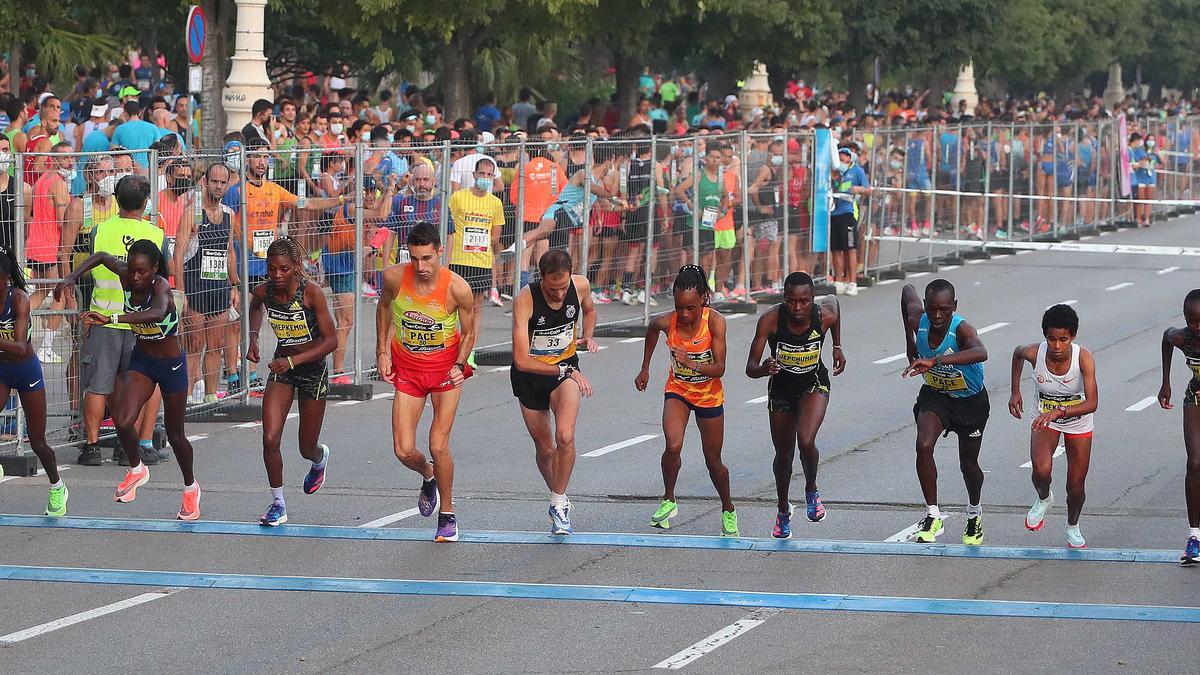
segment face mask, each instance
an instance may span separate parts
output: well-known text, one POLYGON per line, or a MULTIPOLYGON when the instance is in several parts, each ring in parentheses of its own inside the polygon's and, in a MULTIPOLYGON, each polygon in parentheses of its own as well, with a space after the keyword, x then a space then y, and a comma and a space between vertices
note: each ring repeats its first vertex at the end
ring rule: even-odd
POLYGON ((57 173, 64 179, 68 181, 72 181, 76 178, 77 173, 75 169, 66 169, 60 168, 57 173))
POLYGON ((241 168, 241 158, 240 154, 228 154, 225 159, 225 163, 232 172, 239 172, 241 168))
POLYGON ((558 143, 548 143, 546 147, 548 152, 553 152, 557 151, 561 148, 558 143))
POLYGON ((475 187, 479 190, 487 192, 490 192, 492 188, 494 179, 489 177, 481 177, 475 179, 475 187))
POLYGON ((389 144, 394 142, 394 134, 390 133, 386 136, 386 139, 389 144))
POLYGON ((1149 148, 1153 148, 1155 145, 1155 141, 1152 139, 1148 139, 1145 143, 1146 147, 1149 148))
POLYGON ((98 194, 110 196, 114 194, 117 180, 117 175, 109 175, 100 179, 97 185, 98 194))
POLYGON ((484 150, 484 146, 482 145, 476 145, 474 149, 476 153, 481 154, 483 154, 484 150))
POLYGON ((424 117, 424 121, 426 125, 434 125, 436 122, 436 117, 431 114, 426 114, 424 117))
POLYGON ((770 159, 772 165, 778 166, 783 164, 783 159, 782 155, 772 155, 770 159))
POLYGON ((405 128, 411 133, 415 133, 416 131, 416 127, 411 125, 407 125, 405 128))
POLYGON ((160 192, 166 189, 168 185, 166 175, 159 175, 157 182, 157 188, 160 192))
POLYGON ((278 129, 274 131, 274 136, 277 140, 283 137, 283 131, 278 129))
POLYGON ((685 146, 683 149, 683 154, 686 158, 692 156, 694 152, 694 148, 691 146, 685 146))
POLYGON ((893 170, 898 170, 902 168, 902 162, 898 160, 890 160, 889 164, 893 170))
POLYGON ((344 127, 343 123, 334 123, 329 125, 330 132, 335 135, 339 135, 343 133, 344 127))
POLYGON ((191 188, 193 184, 190 178, 181 178, 172 180, 172 190, 178 195, 185 193, 191 188))
POLYGON ((4 152, 6 153, 0 153, 0 172, 5 172, 12 166, 13 162, 11 153, 4 152))

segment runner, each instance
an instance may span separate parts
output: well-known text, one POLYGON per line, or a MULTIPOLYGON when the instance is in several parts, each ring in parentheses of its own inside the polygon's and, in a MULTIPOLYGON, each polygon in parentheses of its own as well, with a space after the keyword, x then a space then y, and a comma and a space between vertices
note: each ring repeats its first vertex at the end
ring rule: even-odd
POLYGON ((571 274, 572 262, 568 253, 551 248, 538 261, 540 279, 520 291, 514 301, 513 330, 514 361, 510 373, 513 394, 519 401, 521 413, 535 446, 537 465, 550 491, 549 517, 551 535, 572 534, 570 515, 571 504, 566 492, 575 459, 575 429, 581 396, 591 397, 592 386, 579 369, 577 345, 595 354, 600 349, 592 337, 596 319, 587 277, 571 274), (582 336, 576 329, 582 315, 582 336), (571 379, 576 386, 559 386, 571 379))
POLYGON ((1184 425, 1184 442, 1187 455, 1185 490, 1189 524, 1189 536, 1179 563, 1186 567, 1200 562, 1200 289, 1194 289, 1187 294, 1183 306, 1185 326, 1181 328, 1168 328, 1163 335, 1162 346, 1163 377, 1157 400, 1163 409, 1173 409, 1169 377, 1173 350, 1179 349, 1192 373, 1192 377, 1185 390, 1183 407, 1184 425))
POLYGON ((4 298, 0 312, 0 400, 8 401, 13 389, 18 393, 25 420, 30 446, 37 456, 50 484, 48 499, 45 515, 59 518, 67 514, 68 489, 59 477, 55 453, 47 443, 45 435, 47 412, 45 385, 41 364, 37 358, 30 339, 32 333, 30 301, 26 289, 26 282, 12 248, 0 248, 0 294, 4 298))
POLYGON ((825 520, 826 511, 816 484, 819 456, 815 438, 826 412, 830 388, 829 373, 820 357, 826 333, 832 334, 833 375, 840 375, 846 364, 840 343, 840 306, 835 296, 827 295, 814 302, 814 282, 805 272, 791 272, 784 282, 784 301, 767 311, 759 320, 747 360, 746 375, 752 378, 770 377, 768 384, 768 411, 775 456, 773 464, 778 500, 778 513, 772 536, 784 539, 791 538, 791 517, 793 508, 788 499, 795 452, 799 446, 805 477, 805 494, 808 518, 812 523, 825 520), (769 344, 772 351, 766 361, 762 360, 764 347, 769 344))
POLYGON ((644 392, 648 386, 650 362, 661 333, 666 333, 666 343, 673 356, 664 392, 663 425, 666 446, 661 461, 665 495, 651 519, 651 526, 670 529, 669 519, 678 515, 675 487, 681 465, 681 453, 688 417, 694 413, 709 474, 722 502, 722 536, 739 536, 737 517, 730 495, 728 471, 721 460, 724 431, 724 394, 721 378, 725 370, 726 342, 726 321, 720 313, 707 307, 711 294, 706 273, 699 266, 688 264, 681 268, 673 284, 674 311, 653 318, 647 330, 642 368, 635 380, 635 388, 644 392))
POLYGON ((990 411, 988 397, 984 384, 984 362, 987 358, 987 352, 975 329, 958 314, 954 286, 946 279, 935 279, 926 286, 924 303, 910 283, 903 288, 901 302, 909 365, 902 373, 902 377, 923 376, 925 381, 914 406, 914 416, 917 424, 916 469, 927 508, 927 513, 914 538, 920 542, 933 542, 943 529, 943 518, 938 506, 937 491, 937 469, 934 457, 934 450, 938 436, 953 432, 958 436, 960 465, 969 497, 963 543, 969 545, 981 545, 983 540, 982 513, 980 498, 984 477, 978 461, 983 432, 990 411))
POLYGON ((140 239, 129 245, 126 261, 104 252, 94 253, 55 287, 55 297, 70 288, 82 274, 101 265, 119 277, 124 294, 123 313, 110 315, 90 310, 82 313, 85 323, 95 326, 122 323, 129 325, 137 340, 132 352, 114 417, 115 426, 130 466, 116 491, 115 500, 124 503, 134 501, 137 489, 149 481, 149 469, 140 459, 137 417, 157 386, 161 389, 165 410, 165 424, 168 440, 177 457, 184 481, 183 501, 176 518, 183 520, 198 520, 201 491, 193 476, 193 449, 185 434, 184 425, 188 384, 185 354, 178 335, 179 317, 168 282, 169 272, 165 258, 157 245, 150 240, 140 239))
POLYGON ((1009 403, 1009 412, 1020 420, 1024 410, 1020 389, 1020 381, 1025 362, 1032 364, 1039 413, 1032 423, 1031 447, 1032 479, 1039 498, 1030 509, 1025 521, 1026 528, 1035 532, 1043 527, 1045 513, 1052 503, 1051 480, 1053 457, 1061 433, 1064 439, 1067 458, 1067 545, 1071 548, 1086 548, 1086 542, 1079 529, 1078 521, 1085 499, 1084 485, 1090 460, 1093 428, 1093 414, 1098 405, 1095 365, 1092 353, 1074 342, 1078 328, 1078 316, 1070 306, 1059 304, 1048 309, 1041 320, 1045 342, 1017 347, 1012 356, 1012 392, 1009 403))
POLYGON ((399 461, 425 478, 417 502, 421 514, 428 517, 440 505, 435 541, 458 541, 458 526, 453 510, 452 489, 454 466, 448 443, 464 380, 474 372, 465 362, 474 347, 476 302, 468 282, 439 263, 443 251, 437 227, 425 221, 414 226, 406 239, 411 262, 391 266, 383 273, 383 287, 376 313, 376 347, 379 377, 397 387, 392 409, 393 447, 399 461), (431 398, 434 415, 428 441, 432 463, 416 447, 416 430, 427 398, 431 398))
POLYGON ((250 338, 247 360, 257 364, 260 359, 258 341, 264 310, 277 341, 263 398, 263 456, 273 501, 259 522, 266 526, 278 526, 288 521, 283 491, 283 463, 280 447, 286 417, 294 399, 299 396, 299 420, 298 439, 300 454, 313 463, 303 482, 305 494, 313 494, 323 486, 330 447, 318 442, 325 411, 329 380, 325 359, 338 346, 334 324, 324 292, 318 284, 312 283, 303 275, 303 262, 307 259, 296 239, 285 237, 269 244, 267 255, 267 281, 255 288, 251 295, 249 320, 250 338))

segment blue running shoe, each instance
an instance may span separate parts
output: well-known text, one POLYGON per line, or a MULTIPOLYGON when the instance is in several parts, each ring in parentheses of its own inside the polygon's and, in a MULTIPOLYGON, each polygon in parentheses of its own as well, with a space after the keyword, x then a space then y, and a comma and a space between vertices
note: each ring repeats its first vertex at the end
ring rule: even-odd
POLYGON ((260 519, 260 524, 264 526, 276 527, 287 522, 288 518, 286 513, 285 504, 273 501, 265 514, 260 519))
POLYGON ((1200 561, 1200 539, 1193 536, 1188 539, 1183 556, 1180 557, 1180 566, 1190 566, 1200 561))
POLYGON ((775 539, 791 539, 791 528, 790 521, 794 509, 793 505, 789 503, 787 513, 782 512, 778 513, 772 535, 775 539))
POLYGON ((807 518, 812 522, 820 522, 824 520, 826 516, 826 511, 821 498, 819 491, 806 492, 807 518))
POLYGON ((430 516, 436 508, 438 503, 438 495, 436 478, 426 481, 424 480, 418 497, 417 504, 420 514, 424 517, 430 516))
POLYGON ((451 513, 439 513, 438 518, 438 526, 435 537, 435 541, 440 542, 456 542, 458 539, 458 532, 455 514, 451 513))
POLYGON ((329 447, 324 444, 320 444, 323 451, 323 458, 319 469, 315 464, 311 467, 304 480, 303 487, 305 494, 313 494, 319 490, 323 485, 325 479, 328 459, 330 454, 329 447))
POLYGON ((561 507, 550 504, 548 512, 550 523, 550 534, 555 535, 570 535, 573 531, 569 514, 569 503, 561 507))

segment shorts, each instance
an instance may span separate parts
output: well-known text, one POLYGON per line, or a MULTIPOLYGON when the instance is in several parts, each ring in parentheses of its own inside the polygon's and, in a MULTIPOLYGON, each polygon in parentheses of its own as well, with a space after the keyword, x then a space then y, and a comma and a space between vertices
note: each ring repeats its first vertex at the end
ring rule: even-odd
MULTIPOLYGON (((521 406, 527 409, 537 411, 545 411, 550 409, 550 396, 558 387, 569 379, 553 375, 547 375, 520 371, 515 366, 510 369, 510 380, 514 397, 518 398, 521 406)), ((578 369, 578 357, 565 360, 564 365, 569 365, 578 369)))
POLYGON ((621 241, 633 244, 645 244, 648 237, 649 206, 636 209, 627 213, 625 223, 622 232, 621 241))
POLYGON ((1185 407, 1192 406, 1200 406, 1200 378, 1193 378, 1188 382, 1183 399, 1183 404, 1185 407))
POLYGON ((27 393, 41 390, 45 387, 41 363, 35 356, 31 357, 21 362, 8 362, 0 361, 0 383, 19 393, 27 393))
POLYGON ((57 263, 39 262, 31 260, 27 262, 27 266, 32 273, 32 276, 36 278, 51 278, 51 270, 57 266, 57 263))
POLYGON ((473 294, 478 294, 487 292, 492 286, 492 269, 488 268, 454 264, 450 264, 449 269, 463 278, 468 284, 473 294))
MULTIPOLYGON (((271 372, 267 378, 268 382, 277 382, 283 385, 291 386, 295 391, 297 397, 302 400, 325 400, 329 390, 328 372, 326 364, 324 360, 318 362, 302 364, 280 374, 271 372)), ((274 358, 280 358, 277 353, 274 358)))
POLYGON ((207 317, 212 317, 227 312, 230 307, 230 288, 227 286, 223 288, 195 291, 189 291, 186 295, 188 308, 207 317))
POLYGON ((1012 174, 1007 170, 997 170, 992 172, 990 179, 990 186, 991 192, 1005 191, 1009 189, 1009 185, 1012 174))
POLYGON ((555 214, 555 227, 548 237, 548 244, 549 248, 566 251, 568 247, 570 234, 572 230, 579 229, 579 225, 569 213, 563 209, 559 209, 555 214))
POLYGON ((858 238, 858 224, 852 213, 844 213, 830 216, 830 251, 848 251, 857 248, 858 238))
POLYGON ((735 248, 737 241, 736 230, 715 230, 713 233, 714 249, 719 250, 731 250, 735 248))
POLYGON ((910 174, 905 175, 905 186, 907 189, 924 190, 929 190, 931 187, 931 181, 928 175, 922 174, 910 174))
POLYGON ((82 384, 84 392, 102 395, 113 394, 116 378, 125 374, 128 370, 136 339, 132 331, 101 326, 92 326, 88 332, 83 348, 82 365, 83 363, 82 384))
MULTIPOLYGON (((431 394, 449 391, 454 388, 448 373, 449 368, 434 370, 424 370, 412 368, 404 369, 394 369, 390 382, 397 391, 413 397, 422 399, 431 394)), ((468 366, 463 378, 468 378, 473 374, 473 370, 468 366)))
POLYGON ((938 189, 945 190, 958 190, 958 172, 949 172, 943 173, 940 169, 937 179, 938 189))
POLYGON ((1056 176, 1056 185, 1059 189, 1070 188, 1075 181, 1075 176, 1074 172, 1068 171, 1059 171, 1056 176))
POLYGON ((692 220, 689 213, 681 211, 673 211, 670 217, 672 232, 679 234, 688 234, 693 231, 692 220))
POLYGON ((789 206, 787 212, 788 216, 787 231, 788 235, 804 235, 806 238, 811 229, 811 214, 806 204, 802 204, 795 206, 789 206))
POLYGON ((189 385, 185 351, 181 349, 179 356, 171 358, 156 358, 148 355, 136 347, 132 351, 128 366, 128 372, 138 372, 144 375, 152 382, 158 385, 164 395, 188 393, 189 385))
POLYGON ((944 436, 953 431, 961 437, 981 438, 990 414, 990 404, 987 391, 984 390, 972 396, 957 398, 940 393, 927 385, 922 385, 913 409, 914 419, 918 419, 921 412, 931 412, 939 418, 945 430, 944 436))
POLYGON ((829 386, 821 383, 814 383, 805 390, 795 395, 783 396, 769 396, 767 403, 768 412, 773 413, 786 413, 797 414, 799 411, 801 399, 811 394, 819 394, 827 398, 831 395, 829 386))
MULTIPOLYGON (((701 254, 711 253, 716 249, 715 242, 715 230, 700 229, 698 232, 699 240, 699 250, 701 254)), ((689 239, 688 244, 690 248, 690 240, 689 239)))
POLYGON ((722 404, 714 407, 699 407, 692 403, 682 396, 673 392, 664 392, 664 400, 677 400, 685 404, 697 419, 714 419, 722 416, 724 412, 722 404))
POLYGON ((753 236, 757 239, 774 242, 778 240, 779 234, 779 221, 771 217, 766 217, 767 219, 753 223, 753 236))
POLYGON ((592 234, 593 238, 602 239, 620 239, 624 240, 624 235, 622 229, 611 227, 604 225, 601 225, 592 227, 592 234))
POLYGON ((1039 167, 1042 174, 1046 176, 1051 176, 1055 174, 1054 167, 1054 163, 1052 162, 1043 161, 1039 163, 1039 167))
POLYGON ((354 294, 356 275, 352 272, 343 272, 341 273, 326 273, 326 279, 333 295, 342 294, 354 294))
POLYGON ((1093 173, 1089 173, 1087 174, 1077 174, 1075 182, 1077 188, 1081 190, 1095 188, 1097 184, 1097 176, 1093 173))
MULTIPOLYGON (((511 225, 507 222, 501 232, 500 243, 501 251, 511 246, 516 242, 515 223, 511 225)), ((537 228, 540 224, 536 222, 525 222, 522 232, 527 233, 537 228)))

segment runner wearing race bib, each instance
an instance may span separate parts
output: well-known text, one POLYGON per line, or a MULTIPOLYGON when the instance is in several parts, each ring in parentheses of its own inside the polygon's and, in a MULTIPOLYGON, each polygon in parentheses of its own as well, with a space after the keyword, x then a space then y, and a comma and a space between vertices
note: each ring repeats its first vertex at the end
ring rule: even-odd
POLYGON ((1162 357, 1162 384, 1157 397, 1162 409, 1173 409, 1171 402, 1170 372, 1172 356, 1176 348, 1181 352, 1192 375, 1183 396, 1184 443, 1187 456, 1185 486, 1185 492, 1189 530, 1184 552, 1180 559, 1181 565, 1189 566, 1200 562, 1200 289, 1192 289, 1185 298, 1183 309, 1185 326, 1180 328, 1168 328, 1163 335, 1161 347, 1162 357))

